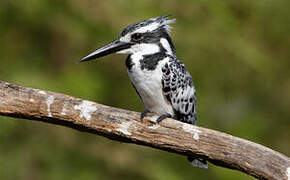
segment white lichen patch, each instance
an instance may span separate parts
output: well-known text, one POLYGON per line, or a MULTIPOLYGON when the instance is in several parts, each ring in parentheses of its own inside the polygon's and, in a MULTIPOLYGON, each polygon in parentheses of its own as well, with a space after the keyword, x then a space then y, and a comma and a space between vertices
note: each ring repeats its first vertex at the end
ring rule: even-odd
POLYGON ((120 124, 118 129, 117 130, 122 133, 126 135, 132 135, 131 131, 130 133, 129 131, 130 125, 131 127, 132 122, 128 121, 130 122, 123 122, 120 124))
POLYGON ((41 90, 37 92, 40 94, 46 95, 46 92, 45 92, 41 90))
POLYGON ((290 180, 290 167, 287 168, 287 174, 286 172, 288 179, 289 180, 290 180))
POLYGON ((63 107, 61 114, 62 115, 66 115, 66 111, 65 113, 66 109, 63 107))
POLYGON ((47 107, 48 117, 52 117, 51 111, 50 108, 51 105, 54 101, 54 97, 53 96, 49 96, 46 100, 47 107))
POLYGON ((97 106, 96 108, 95 103, 88 101, 84 100, 83 102, 78 105, 75 105, 74 108, 75 110, 79 110, 80 112, 79 117, 81 118, 85 118, 86 120, 90 120, 91 118, 91 113, 95 112, 96 110, 97 112, 97 106))
POLYGON ((62 109, 61 115, 66 115, 66 110, 68 105, 69 104, 65 103, 62 109))
POLYGON ((188 124, 184 124, 183 126, 183 130, 186 132, 193 134, 193 138, 196 140, 199 140, 199 133, 201 133, 201 131, 197 129, 197 127, 193 125, 188 124))

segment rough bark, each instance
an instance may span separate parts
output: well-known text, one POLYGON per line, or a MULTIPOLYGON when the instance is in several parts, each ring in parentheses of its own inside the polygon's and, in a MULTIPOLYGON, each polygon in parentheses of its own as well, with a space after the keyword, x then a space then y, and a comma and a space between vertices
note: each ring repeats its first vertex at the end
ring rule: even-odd
POLYGON ((142 123, 140 119, 140 113, 107 106, 58 93, 34 89, 20 86, 0 81, 0 115, 46 122, 69 127, 83 131, 100 135, 114 140, 148 146, 166 151, 183 155, 197 155, 206 159, 210 162, 216 165, 238 170, 260 179, 277 179, 290 180, 290 160, 287 156, 256 143, 213 130, 187 124, 171 119, 165 119, 159 124, 154 123, 157 117, 153 115, 144 119, 142 123))

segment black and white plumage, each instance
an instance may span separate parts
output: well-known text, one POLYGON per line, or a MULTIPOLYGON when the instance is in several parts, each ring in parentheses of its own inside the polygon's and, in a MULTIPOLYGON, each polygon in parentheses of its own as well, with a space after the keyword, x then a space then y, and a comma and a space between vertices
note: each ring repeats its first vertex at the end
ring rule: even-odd
MULTIPOLYGON (((156 17, 127 26, 121 33, 118 39, 88 55, 81 60, 81 62, 97 58, 111 53, 128 54, 126 61, 126 67, 131 81, 146 108, 146 109, 141 115, 142 119, 148 112, 152 112, 160 114, 160 117, 156 120, 159 122, 167 117, 171 117, 175 119, 186 123, 195 124, 196 122, 196 103, 195 90, 191 76, 183 63, 178 60, 175 54, 175 49, 170 36, 170 28, 169 24, 174 23, 176 19, 168 19, 168 16, 164 16, 160 17, 156 17)), ((207 167, 205 160, 198 158, 189 157, 189 159, 194 166, 207 167)))
POLYGON ((181 121, 188 123, 195 124, 196 122, 196 104, 195 89, 190 75, 183 64, 173 57, 171 57, 169 61, 162 69, 163 74, 162 81, 163 92, 169 102, 172 106, 174 110, 174 114, 175 118, 181 121))

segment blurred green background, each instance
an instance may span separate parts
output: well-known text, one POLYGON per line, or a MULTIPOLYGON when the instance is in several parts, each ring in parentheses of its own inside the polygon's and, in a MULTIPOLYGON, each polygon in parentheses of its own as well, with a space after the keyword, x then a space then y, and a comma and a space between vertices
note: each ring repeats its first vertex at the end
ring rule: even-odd
MULTIPOLYGON (((60 1, 56 0, 0 0, 0 80, 40 89, 59 92, 113 106, 138 111, 144 109, 127 76, 124 55, 111 55, 96 61, 78 64, 78 60, 93 50, 116 38, 124 27, 135 22, 159 15, 172 14, 177 20, 171 33, 177 49, 177 55, 186 65, 194 80, 198 97, 198 125, 222 131, 259 143, 290 156, 290 35, 290 0, 264 0, 258 1, 242 0, 238 1, 224 0, 219 1, 199 0, 162 0, 158 1, 110 0, 103 1, 83 0, 60 1)), ((141 180, 154 179, 160 180, 205 179, 254 179, 239 172, 211 165, 208 170, 193 168, 188 165, 184 157, 145 147, 112 141, 105 138, 54 125, 31 121, 0 117, 0 179, 7 180, 21 179, 25 180, 78 179, 137 179, 141 180)))

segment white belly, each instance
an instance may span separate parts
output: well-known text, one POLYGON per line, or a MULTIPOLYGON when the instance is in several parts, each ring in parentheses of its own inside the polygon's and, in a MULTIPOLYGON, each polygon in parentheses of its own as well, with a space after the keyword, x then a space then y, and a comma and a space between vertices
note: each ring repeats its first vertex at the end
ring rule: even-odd
POLYGON ((133 83, 136 89, 140 95, 144 104, 146 108, 152 112, 154 112, 160 114, 165 114, 167 113, 173 115, 175 114, 171 105, 163 94, 162 89, 162 81, 161 83, 162 75, 161 67, 167 60, 167 59, 160 61, 155 70, 147 70, 145 69, 141 70, 140 68, 140 64, 136 57, 134 58, 133 56, 132 60, 135 65, 132 68, 128 74, 132 83, 133 83))

